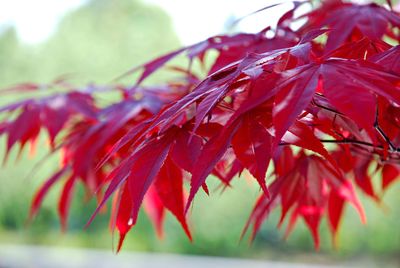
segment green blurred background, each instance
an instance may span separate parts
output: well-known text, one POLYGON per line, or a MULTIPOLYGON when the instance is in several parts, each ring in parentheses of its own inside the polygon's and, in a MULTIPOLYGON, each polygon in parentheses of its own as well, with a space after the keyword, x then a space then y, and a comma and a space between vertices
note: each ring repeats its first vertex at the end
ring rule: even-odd
MULTIPOLYGON (((322 224, 322 249, 314 253, 312 240, 303 223, 299 224, 287 241, 283 241, 283 232, 276 228, 279 212, 273 213, 252 245, 245 241, 239 242, 240 234, 259 191, 257 185, 243 178, 235 181, 232 188, 221 194, 212 178, 210 184, 212 190, 210 198, 200 193, 195 202, 190 219, 194 235, 194 243, 189 242, 178 224, 171 216, 167 217, 165 238, 161 241, 156 237, 151 224, 144 214, 140 216, 139 223, 127 237, 123 250, 149 251, 276 259, 308 260, 312 258, 326 262, 344 259, 370 259, 379 262, 384 260, 399 261, 400 243, 400 184, 393 185, 384 196, 384 203, 377 205, 367 198, 363 198, 368 218, 368 225, 362 225, 354 209, 348 207, 339 236, 339 249, 333 249, 326 222, 322 224)), ((112 1, 101 0, 91 2, 67 14, 62 20, 55 34, 43 43, 32 45, 21 42, 12 26, 3 29, 0 36, 0 88, 6 87, 19 82, 48 82, 61 75, 70 74, 75 84, 106 83, 130 68, 180 46, 178 38, 174 32, 170 18, 160 8, 135 1, 124 0, 112 1)), ((51 174, 57 164, 57 157, 50 158, 38 171, 32 173, 32 169, 48 152, 43 138, 36 157, 28 158, 26 150, 19 159, 14 151, 5 165, 0 168, 0 244, 39 244, 112 249, 112 237, 108 229, 108 214, 100 215, 87 230, 82 230, 96 203, 91 199, 83 206, 84 190, 80 188, 73 202, 68 233, 61 233, 56 213, 58 190, 54 189, 46 199, 39 215, 32 223, 26 224, 30 201, 38 185, 51 174)), ((0 138, 0 152, 5 152, 5 138, 0 138)))

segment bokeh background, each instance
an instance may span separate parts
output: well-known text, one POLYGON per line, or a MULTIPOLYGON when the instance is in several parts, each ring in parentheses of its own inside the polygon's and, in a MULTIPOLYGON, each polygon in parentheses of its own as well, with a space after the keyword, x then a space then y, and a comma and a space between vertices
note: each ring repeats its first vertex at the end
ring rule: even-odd
MULTIPOLYGON (((0 50, 0 89, 22 82, 46 83, 66 74, 77 86, 93 83, 106 84, 120 74, 134 66, 184 45, 199 41, 213 34, 231 30, 227 25, 236 18, 266 5, 268 1, 225 1, 163 1, 115 0, 69 1, 10 1, 0 0, 0 50), (49 9, 43 13, 38 11, 49 9)), ((348 206, 339 236, 339 248, 333 247, 326 223, 322 224, 322 249, 318 252, 314 251, 311 237, 301 222, 287 240, 283 240, 283 232, 276 228, 279 211, 273 214, 263 227, 253 244, 238 240, 259 191, 258 187, 244 176, 221 195, 220 189, 210 181, 211 196, 198 196, 189 217, 194 235, 194 243, 190 243, 173 217, 166 217, 165 236, 162 240, 157 238, 150 222, 144 214, 140 215, 138 224, 128 235, 123 250, 209 255, 291 261, 335 263, 343 261, 390 263, 395 267, 400 264, 400 183, 391 187, 384 196, 384 203, 377 204, 366 198, 362 199, 368 218, 368 225, 362 225, 354 209, 348 206)), ((21 244, 84 248, 100 248, 112 251, 112 236, 108 228, 108 213, 101 214, 87 230, 82 229, 97 204, 92 200, 86 200, 83 188, 79 189, 70 214, 69 229, 65 234, 61 232, 56 213, 58 190, 54 189, 46 199, 39 215, 33 222, 27 223, 30 202, 35 190, 51 173, 57 164, 57 157, 48 158, 38 169, 37 165, 49 151, 43 138, 35 157, 29 157, 26 151, 19 156, 14 151, 0 170, 0 244, 21 244)), ((262 19, 250 19, 241 26, 241 30, 257 30, 262 19)), ((169 74, 162 74, 148 81, 154 83, 166 78, 169 74)), ((0 104, 4 104, 20 96, 9 96, 1 99, 0 104)), ((0 138, 0 153, 5 153, 5 138, 0 138)), ((0 155, 1 162, 5 155, 0 155)))

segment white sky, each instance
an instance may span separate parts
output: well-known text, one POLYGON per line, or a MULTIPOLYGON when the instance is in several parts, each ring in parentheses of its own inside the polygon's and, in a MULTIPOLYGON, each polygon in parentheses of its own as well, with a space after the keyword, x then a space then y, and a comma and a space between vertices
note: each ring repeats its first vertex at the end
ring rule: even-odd
POLYGON ((57 27, 57 24, 65 13, 83 4, 86 0, 0 0, 0 29, 7 25, 14 25, 20 38, 24 41, 30 43, 37 43, 42 41, 49 37, 57 27))
MULTIPOLYGON (((178 35, 184 45, 191 44, 202 40, 212 35, 222 33, 226 24, 229 19, 241 17, 251 12, 278 1, 276 0, 250 0, 246 1, 242 0, 143 0, 143 1, 161 6, 170 15, 173 20, 173 24, 178 35)), ((85 3, 88 0, 0 0, 0 29, 7 25, 14 25, 20 38, 24 41, 30 43, 37 43, 43 41, 53 33, 57 26, 57 24, 65 13, 74 9, 85 3)), ((262 13, 258 15, 247 18, 240 25, 240 29, 246 31, 256 31, 260 29, 260 25, 265 27, 267 23, 274 21, 284 10, 280 7, 275 8, 273 12, 262 13)), ((291 4, 287 4, 283 7, 289 8, 291 4)))
MULTIPOLYGON (((196 0, 144 0, 147 2, 157 4, 167 11, 173 20, 174 27, 183 44, 187 45, 195 43, 214 35, 223 33, 227 22, 233 19, 239 18, 273 3, 280 2, 286 2, 286 0, 196 0)), ((269 23, 277 20, 283 12, 291 7, 289 3, 273 9, 273 12, 268 12, 268 16, 263 12, 247 18, 240 23, 240 30, 253 32, 262 29, 269 23)))

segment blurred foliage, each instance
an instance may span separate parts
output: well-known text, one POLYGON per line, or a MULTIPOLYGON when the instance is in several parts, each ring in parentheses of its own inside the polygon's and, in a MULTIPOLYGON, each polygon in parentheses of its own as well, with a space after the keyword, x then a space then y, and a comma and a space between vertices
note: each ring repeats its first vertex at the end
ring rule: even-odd
POLYGON ((33 45, 24 44, 19 41, 13 28, 4 31, 0 40, 0 83, 2 87, 22 81, 47 82, 65 74, 71 75, 75 82, 81 84, 93 81, 100 83, 106 83, 132 67, 179 47, 179 41, 172 28, 172 24, 169 17, 158 7, 147 5, 135 0, 96 0, 89 3, 65 16, 60 23, 57 32, 44 43, 33 45))
MULTIPOLYGON (((36 45, 29 45, 20 43, 13 28, 4 31, 0 38, 0 88, 22 81, 47 82, 63 74, 71 74, 74 82, 82 85, 89 82, 106 83, 130 68, 163 53, 179 47, 179 41, 173 31, 170 20, 162 10, 136 1, 122 0, 99 0, 91 2, 65 16, 61 22, 58 31, 46 42, 36 45)), ((259 193, 257 186, 244 177, 240 180, 234 182, 232 189, 225 189, 223 196, 217 184, 209 186, 214 190, 209 197, 204 194, 195 202, 190 220, 192 224, 195 242, 189 243, 178 223, 171 217, 167 217, 165 238, 161 241, 156 237, 149 220, 144 215, 140 215, 138 224, 128 236, 124 248, 128 250, 176 252, 181 253, 269 258, 277 258, 284 253, 286 261, 299 253, 314 252, 310 234, 306 232, 304 224, 298 225, 293 234, 287 241, 283 241, 283 231, 276 228, 279 217, 279 213, 274 213, 264 226, 259 235, 250 247, 245 239, 239 243, 239 237, 253 204, 259 193)), ((39 215, 32 223, 26 226, 30 200, 36 188, 51 172, 58 160, 56 156, 46 160, 39 170, 32 171, 36 164, 47 155, 46 143, 43 139, 33 160, 27 157, 28 152, 24 151, 20 160, 16 151, 12 152, 6 165, 2 167, 0 174, 0 243, 42 243, 54 245, 111 248, 113 238, 108 231, 108 214, 100 215, 87 230, 81 230, 97 204, 86 196, 82 188, 78 189, 78 198, 74 199, 71 213, 70 228, 66 234, 61 234, 56 214, 57 200, 55 191, 47 198, 39 215), (81 200, 88 200, 83 207, 81 200)), ((390 188, 384 198, 384 203, 379 207, 365 197, 364 201, 369 221, 366 226, 362 226, 354 209, 348 208, 339 237, 339 250, 332 248, 328 231, 324 232, 322 249, 318 256, 328 257, 332 259, 370 254, 384 258, 395 258, 400 250, 400 208, 399 183, 390 188)), ((5 138, 0 140, 0 151, 4 152, 5 138)))

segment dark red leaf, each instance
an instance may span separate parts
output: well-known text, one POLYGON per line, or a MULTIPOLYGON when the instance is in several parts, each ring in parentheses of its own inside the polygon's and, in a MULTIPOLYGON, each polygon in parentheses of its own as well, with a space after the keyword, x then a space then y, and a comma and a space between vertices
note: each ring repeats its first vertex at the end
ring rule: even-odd
POLYGON ((195 195, 199 189, 204 183, 207 177, 211 172, 216 164, 220 159, 223 155, 229 146, 234 134, 237 130, 241 123, 241 121, 237 121, 228 128, 224 129, 219 135, 215 136, 205 144, 196 162, 196 164, 193 168, 191 182, 191 187, 189 196, 185 210, 186 211, 188 210, 193 199, 195 195))
POLYGON ((76 177, 72 174, 67 180, 64 185, 62 191, 59 201, 58 206, 58 211, 61 223, 61 226, 63 230, 67 230, 67 220, 69 212, 69 210, 76 181, 76 177))
POLYGON ((236 133, 232 141, 233 148, 237 157, 245 168, 249 170, 252 175, 256 178, 264 192, 268 194, 268 192, 265 181, 266 172, 271 158, 271 145, 272 137, 265 128, 265 127, 252 120, 252 115, 248 114, 244 119, 242 124, 236 133))
POLYGON ((386 190, 388 186, 389 186, 396 180, 400 178, 400 172, 399 168, 394 165, 390 164, 387 164, 383 166, 382 171, 382 189, 385 190, 386 190))
POLYGON ((172 160, 167 159, 156 178, 155 183, 155 187, 159 197, 162 203, 178 220, 182 226, 189 239, 192 240, 192 237, 188 226, 186 220, 184 209, 185 205, 184 198, 183 175, 180 169, 176 166, 172 160))
POLYGON ((37 213, 42 203, 45 196, 49 190, 65 173, 68 169, 64 167, 64 168, 55 173, 41 186, 37 192, 36 192, 31 204, 30 213, 30 219, 32 219, 37 213))

